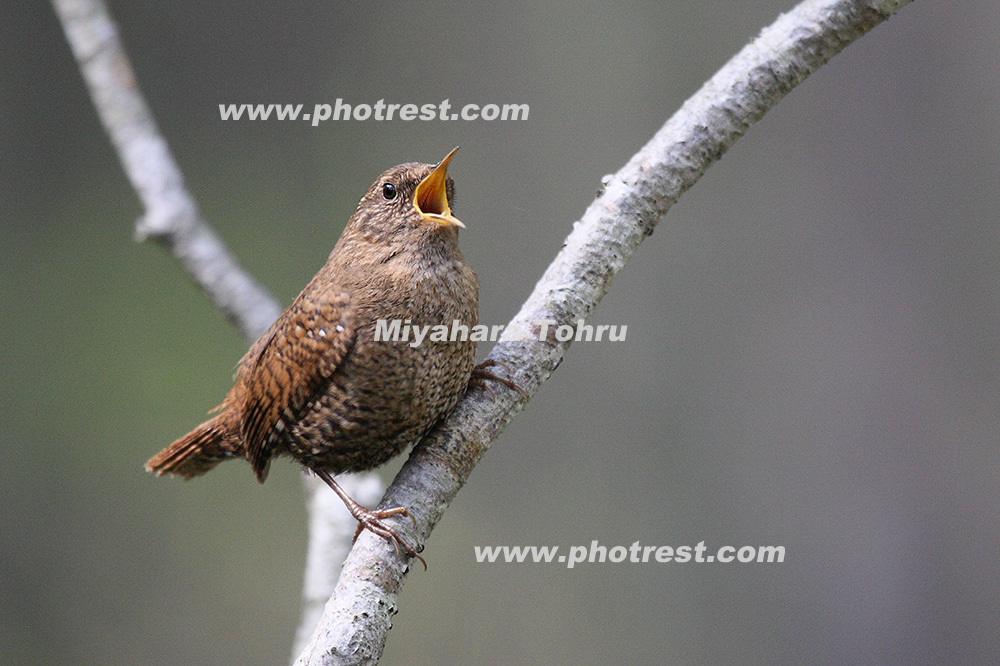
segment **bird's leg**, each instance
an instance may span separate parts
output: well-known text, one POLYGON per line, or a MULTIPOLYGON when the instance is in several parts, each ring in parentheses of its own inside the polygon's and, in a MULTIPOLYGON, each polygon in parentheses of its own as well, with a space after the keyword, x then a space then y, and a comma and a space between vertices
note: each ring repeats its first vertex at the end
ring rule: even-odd
POLYGON ((427 567, 426 562, 408 542, 393 528, 382 521, 387 518, 398 515, 409 517, 416 528, 416 521, 403 506, 374 511, 367 509, 359 504, 345 492, 328 472, 324 470, 313 470, 341 499, 345 504, 353 517, 359 522, 352 543, 356 540, 363 530, 367 529, 392 543, 399 554, 401 548, 408 556, 420 560, 426 571, 427 567))
POLYGON ((490 394, 491 398, 495 398, 494 393, 485 382, 487 379, 496 381, 519 393, 523 397, 528 401, 529 395, 524 390, 511 380, 497 375, 486 368, 501 366, 508 374, 512 374, 509 367, 502 362, 492 359, 488 359, 474 368, 472 372, 469 384, 482 388, 490 394))

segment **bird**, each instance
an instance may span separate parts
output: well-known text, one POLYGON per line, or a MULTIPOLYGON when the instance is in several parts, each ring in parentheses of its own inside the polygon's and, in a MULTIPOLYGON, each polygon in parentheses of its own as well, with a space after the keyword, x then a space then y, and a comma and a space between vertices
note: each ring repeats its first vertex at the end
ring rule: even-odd
POLYGON ((145 464, 146 471, 189 479, 204 474, 226 459, 245 458, 262 484, 275 457, 289 457, 321 478, 343 501, 358 523, 355 539, 366 528, 427 565, 420 554, 385 520, 394 516, 412 517, 404 506, 372 511, 356 503, 333 478, 338 474, 374 469, 408 448, 451 411, 471 381, 494 378, 524 394, 514 383, 485 369, 495 361, 475 367, 475 340, 406 340, 378 339, 378 327, 397 320, 414 327, 462 325, 470 331, 478 322, 479 279, 458 248, 458 230, 466 227, 453 213, 454 183, 447 171, 457 147, 437 164, 405 163, 386 170, 364 194, 323 267, 267 331, 250 347, 237 366, 233 387, 214 411, 216 415, 162 450, 145 464))

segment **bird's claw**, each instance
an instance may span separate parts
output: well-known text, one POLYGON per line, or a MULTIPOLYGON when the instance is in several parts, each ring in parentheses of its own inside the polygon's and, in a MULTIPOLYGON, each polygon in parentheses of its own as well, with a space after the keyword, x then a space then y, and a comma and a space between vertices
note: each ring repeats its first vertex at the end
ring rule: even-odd
POLYGON ((384 522, 386 518, 399 515, 409 517, 416 528, 416 519, 403 507, 395 507, 390 509, 376 510, 364 510, 354 517, 358 520, 358 525, 352 541, 355 542, 362 531, 366 529, 394 544, 397 554, 401 554, 401 548, 409 557, 418 559, 427 570, 426 561, 418 553, 395 529, 384 522))
POLYGON ((483 380, 491 380, 496 381, 517 392, 528 401, 530 395, 514 382, 508 378, 499 376, 486 368, 501 366, 506 371, 508 375, 513 374, 508 366, 503 362, 492 359, 488 359, 472 369, 472 375, 470 381, 470 385, 475 385, 483 389, 489 394, 491 398, 495 399, 495 395, 492 390, 483 380))

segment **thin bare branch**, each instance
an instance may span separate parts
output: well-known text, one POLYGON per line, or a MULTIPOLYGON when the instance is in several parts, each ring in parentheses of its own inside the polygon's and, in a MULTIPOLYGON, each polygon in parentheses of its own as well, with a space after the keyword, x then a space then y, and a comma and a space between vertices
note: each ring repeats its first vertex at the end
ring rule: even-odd
MULTIPOLYGON (((100 118, 115 147, 125 171, 146 211, 136 224, 136 238, 157 240, 171 253, 250 342, 260 336, 281 313, 280 305, 242 269, 202 216, 195 201, 185 187, 183 177, 144 100, 114 24, 102 0, 52 0, 100 118)), ((339 567, 349 549, 356 525, 334 493, 310 475, 303 476, 310 519, 309 545, 303 591, 303 625, 293 655, 300 652, 334 587, 339 567)), ((379 476, 370 474, 344 479, 342 486, 365 503, 374 503, 385 489, 379 476)))
POLYGON ((152 238, 162 242, 250 342, 265 331, 281 312, 279 304, 241 268, 203 218, 195 201, 185 188, 183 177, 142 96, 114 24, 101 0, 52 0, 101 120, 115 147, 128 178, 141 199, 146 213, 136 223, 137 239, 152 238))
MULTIPOLYGON (((309 542, 303 586, 301 618, 291 652, 291 663, 302 653, 319 621, 325 606, 333 593, 341 571, 340 567, 351 550, 351 542, 357 523, 342 501, 328 486, 313 475, 305 475, 305 482, 309 512, 308 536, 309 542)), ((376 474, 342 475, 337 481, 349 495, 364 506, 374 506, 384 494, 386 486, 376 474)))
MULTIPOLYGON (((513 368, 516 383, 532 395, 560 363, 571 341, 558 342, 551 329, 587 318, 635 249, 653 230, 672 204, 761 116, 824 62, 910 1, 808 0, 775 22, 720 70, 618 173, 605 179, 603 192, 587 210, 490 357, 513 368), (544 322, 552 322, 548 337, 537 339, 544 322), (512 331, 527 332, 524 340, 512 331)), ((53 0, 102 120, 145 207, 135 233, 140 239, 150 237, 163 242, 249 340, 259 336, 279 313, 279 306, 240 268, 202 218, 138 90, 115 28, 100 0, 53 0)), ((477 390, 467 393, 448 421, 418 445, 383 500, 383 505, 406 505, 418 520, 420 537, 426 538, 489 445, 527 402, 514 391, 499 391, 494 399, 477 390)), ((320 623, 296 664, 372 664, 379 659, 408 565, 385 541, 364 533, 350 555, 320 623)), ((332 566, 342 552, 323 527, 340 524, 317 492, 310 492, 312 542, 305 590, 307 618, 332 585, 332 566)))
MULTIPOLYGON (((572 341, 558 342, 550 329, 544 341, 536 339, 544 321, 567 326, 589 316, 629 257, 653 230, 675 201, 755 122, 812 72, 909 1, 807 0, 769 26, 703 86, 622 169, 605 180, 603 191, 585 213, 489 357, 513 368, 515 382, 532 395, 558 366, 572 341), (517 340, 512 330, 529 332, 528 339, 517 340)), ((480 458, 502 430, 527 403, 515 391, 497 390, 496 400, 476 389, 466 394, 445 424, 428 435, 415 449, 384 497, 382 506, 406 506, 418 522, 416 541, 423 543, 480 458)), ((335 591, 310 642, 296 664, 314 666, 373 664, 380 658, 409 564, 383 539, 364 533, 347 559, 335 591)), ((397 529, 410 528, 402 521, 397 529)))

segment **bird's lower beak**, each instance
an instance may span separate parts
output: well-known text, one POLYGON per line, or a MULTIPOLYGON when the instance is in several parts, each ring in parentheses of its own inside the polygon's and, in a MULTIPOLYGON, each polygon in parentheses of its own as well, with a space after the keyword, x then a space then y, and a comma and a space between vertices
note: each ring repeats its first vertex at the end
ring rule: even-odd
POLYGON ((456 146, 417 186, 414 195, 414 205, 425 219, 446 226, 454 226, 465 228, 464 224, 452 215, 447 196, 447 166, 458 149, 456 146))

